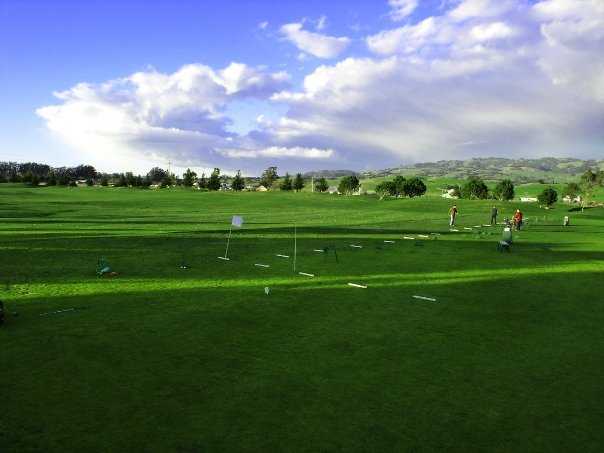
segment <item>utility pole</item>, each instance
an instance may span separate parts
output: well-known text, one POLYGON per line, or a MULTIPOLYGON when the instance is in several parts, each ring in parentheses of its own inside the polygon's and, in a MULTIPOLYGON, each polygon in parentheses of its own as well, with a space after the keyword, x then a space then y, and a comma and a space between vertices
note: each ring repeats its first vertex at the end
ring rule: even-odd
POLYGON ((314 176, 311 176, 311 192, 314 193, 314 176))

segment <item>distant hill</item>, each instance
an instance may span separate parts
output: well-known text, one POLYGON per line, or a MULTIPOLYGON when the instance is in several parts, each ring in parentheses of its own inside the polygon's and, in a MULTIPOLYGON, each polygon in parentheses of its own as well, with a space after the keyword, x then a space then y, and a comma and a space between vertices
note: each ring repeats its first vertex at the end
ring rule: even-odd
POLYGON ((540 181, 551 182, 564 182, 575 179, 588 169, 604 169, 604 160, 584 160, 572 158, 509 159, 503 158, 475 158, 468 160, 444 160, 427 163, 418 163, 413 165, 374 171, 366 171, 361 173, 362 178, 369 178, 399 175, 413 175, 431 177, 466 178, 473 175, 489 180, 495 180, 507 178, 519 183, 540 181))
POLYGON ((319 178, 324 177, 322 178, 331 179, 346 176, 356 175, 360 174, 351 170, 319 170, 317 171, 312 171, 304 173, 304 178, 311 178, 309 177, 319 178))

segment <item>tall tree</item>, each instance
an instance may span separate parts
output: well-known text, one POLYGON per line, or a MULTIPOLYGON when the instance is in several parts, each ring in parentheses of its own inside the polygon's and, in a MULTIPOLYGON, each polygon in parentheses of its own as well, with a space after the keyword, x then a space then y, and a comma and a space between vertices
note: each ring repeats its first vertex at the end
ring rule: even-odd
POLYGON ((514 185, 512 181, 508 179, 504 179, 498 183, 494 190, 494 194, 496 198, 500 200, 509 201, 513 199, 515 195, 515 190, 514 185))
POLYGON ((261 184, 270 190, 272 188, 273 184, 279 177, 277 173, 277 167, 275 166, 271 166, 273 167, 268 167, 262 174, 261 180, 261 184))
POLYGON ((329 188, 328 182, 327 182, 326 178, 322 177, 317 180, 317 181, 315 185, 315 190, 322 193, 327 191, 329 188))
POLYGON ((297 173, 293 183, 293 187, 297 193, 298 192, 301 191, 304 187, 305 185, 304 180, 301 173, 297 173))
POLYGON ((405 187, 406 179, 403 175, 399 175, 394 178, 393 182, 395 187, 395 196, 404 196, 405 194, 405 187))
POLYGON ((183 186, 188 187, 192 187, 197 175, 196 173, 188 168, 187 169, 183 176, 183 186))
POLYGON ((238 191, 242 191, 245 187, 245 183, 240 171, 241 170, 238 170, 232 182, 232 186, 233 190, 238 191))
POLYGON ((338 191, 344 194, 349 195, 356 191, 360 186, 360 181, 356 175, 342 177, 338 186, 338 191))
POLYGON ((218 168, 214 168, 213 172, 212 172, 208 181, 208 189, 212 191, 217 191, 219 190, 221 186, 220 173, 220 169, 218 168))
POLYGON ((200 189, 207 189, 208 187, 208 181, 205 175, 205 173, 202 173, 202 174, 198 181, 198 185, 200 189))
POLYGON ((293 187, 291 178, 289 174, 290 173, 286 173, 280 184, 280 189, 283 191, 291 191, 293 187))
POLYGON ((167 171, 163 169, 158 167, 154 167, 149 171, 147 175, 151 180, 154 183, 160 183, 167 175, 168 177, 168 173, 167 171))
POLYGON ((462 197, 470 199, 486 199, 488 196, 488 188, 484 182, 480 177, 474 176, 470 176, 467 181, 462 188, 462 197))

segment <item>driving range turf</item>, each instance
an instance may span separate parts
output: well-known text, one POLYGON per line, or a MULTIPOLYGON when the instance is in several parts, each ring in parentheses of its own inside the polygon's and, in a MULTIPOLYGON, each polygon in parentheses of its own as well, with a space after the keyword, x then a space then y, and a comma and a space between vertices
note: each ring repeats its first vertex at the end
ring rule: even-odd
MULTIPOLYGON (((0 334, 0 452, 131 451, 385 452, 390 451, 602 451, 604 442, 604 208, 569 213, 561 203, 548 212, 535 205, 522 205, 529 226, 517 235, 511 253, 496 252, 502 227, 467 228, 488 223, 491 201, 460 201, 459 232, 449 232, 447 214, 450 202, 437 196, 400 200, 293 193, 203 193, 177 189, 157 191, 109 188, 26 188, 0 184, 0 297, 9 313, 0 334), (230 219, 235 213, 244 217, 245 225, 233 233, 228 261, 222 261, 230 219), (103 256, 119 277, 98 279, 94 270, 103 256), (315 274, 314 278, 293 273, 293 223, 297 226, 297 271, 315 274), (562 216, 571 214, 571 227, 562 227, 562 216), (436 300, 415 299, 414 294, 436 300)), ((519 205, 500 202, 500 221, 519 205)))

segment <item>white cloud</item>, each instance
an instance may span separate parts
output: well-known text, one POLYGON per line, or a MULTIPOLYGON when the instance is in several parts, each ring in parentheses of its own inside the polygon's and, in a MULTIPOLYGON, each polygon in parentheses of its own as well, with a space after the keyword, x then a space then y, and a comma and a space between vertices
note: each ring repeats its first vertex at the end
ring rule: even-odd
POLYGON ((390 18, 394 21, 400 21, 406 18, 411 15, 418 5, 418 0, 388 0, 388 3, 391 9, 389 14, 390 18))
MULTIPOLYGON (((327 167, 351 168, 382 167, 402 162, 490 155, 517 156, 584 154, 604 156, 604 3, 599 0, 545 0, 532 4, 526 1, 464 0, 445 4, 439 14, 414 21, 409 14, 399 28, 379 31, 365 39, 374 57, 352 57, 319 66, 305 76, 301 85, 291 87, 288 74, 235 63, 219 70, 197 64, 184 66, 170 75, 151 70, 99 84, 82 83, 57 94, 58 103, 37 110, 49 128, 79 149, 118 159, 170 159, 179 165, 236 167, 243 162, 250 173, 275 161, 287 169, 327 167), (232 114, 235 119, 237 102, 260 98, 258 109, 244 113, 255 129, 245 135, 228 132, 232 114)), ((303 30, 302 24, 287 24, 281 30, 300 50, 300 54, 334 58, 350 44, 348 38, 336 38, 303 30)))
POLYGON ((212 162, 217 148, 243 141, 243 138, 228 132, 226 128, 230 121, 223 111, 230 102, 252 98, 267 99, 270 95, 287 86, 289 76, 283 72, 271 73, 239 63, 232 63, 225 68, 217 71, 207 66, 199 64, 186 65, 170 75, 153 70, 139 72, 126 77, 99 84, 81 83, 66 91, 55 93, 60 103, 39 108, 36 113, 46 121, 47 128, 77 149, 108 157, 125 156, 167 156, 176 161, 200 165, 212 162))
POLYGON ((325 149, 298 147, 284 147, 273 146, 261 149, 229 149, 219 150, 219 153, 230 158, 243 158, 247 159, 268 158, 282 159, 287 158, 318 159, 329 159, 335 155, 335 151, 332 149, 325 149))
POLYGON ((258 28, 262 30, 266 30, 269 24, 269 22, 267 21, 263 21, 258 24, 258 28))
POLYGON ((316 27, 315 27, 317 31, 321 31, 325 29, 327 26, 327 17, 324 15, 317 20, 316 27))
POLYGON ((300 50, 319 58, 329 59, 334 58, 341 54, 350 44, 350 39, 346 37, 334 37, 303 30, 303 23, 292 23, 281 26, 281 32, 287 40, 291 42, 300 50))
POLYGON ((503 22, 492 22, 494 23, 481 24, 471 27, 470 34, 475 41, 480 42, 508 38, 516 35, 516 31, 505 23, 503 22))

